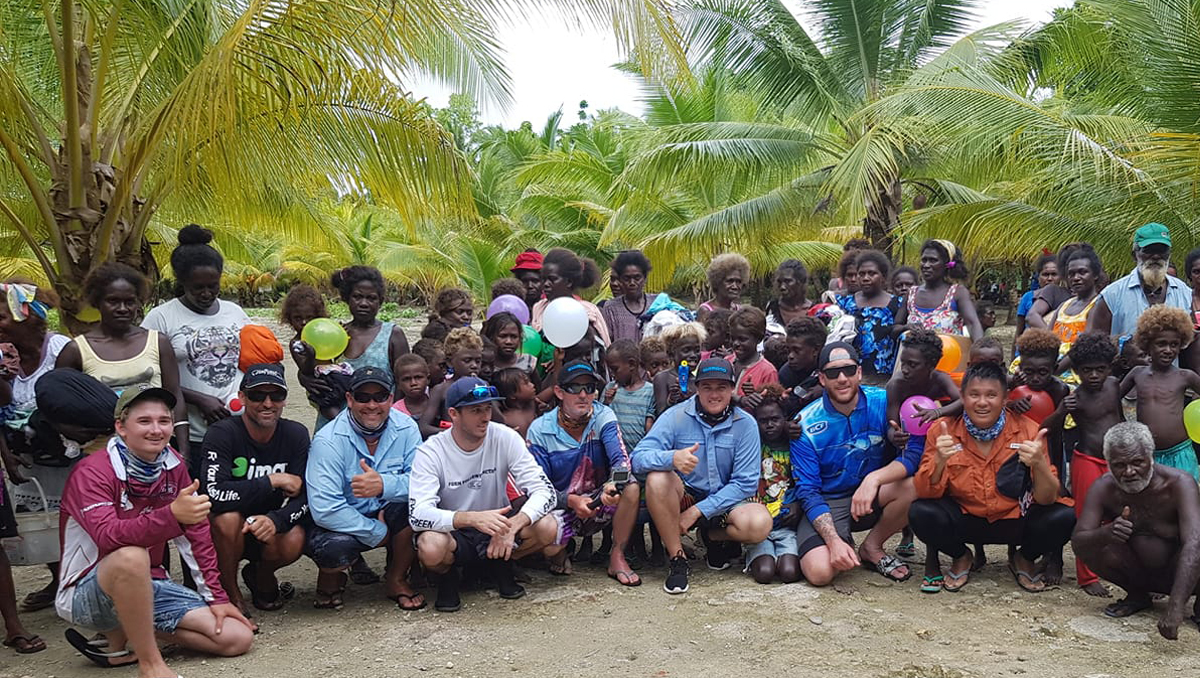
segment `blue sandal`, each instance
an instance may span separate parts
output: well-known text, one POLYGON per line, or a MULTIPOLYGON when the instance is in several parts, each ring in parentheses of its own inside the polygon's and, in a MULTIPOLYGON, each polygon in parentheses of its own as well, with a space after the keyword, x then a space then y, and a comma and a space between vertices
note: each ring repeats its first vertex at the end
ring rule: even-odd
POLYGON ((943 585, 944 577, 941 575, 931 576, 925 575, 923 579, 920 591, 927 594, 935 594, 941 592, 943 585))

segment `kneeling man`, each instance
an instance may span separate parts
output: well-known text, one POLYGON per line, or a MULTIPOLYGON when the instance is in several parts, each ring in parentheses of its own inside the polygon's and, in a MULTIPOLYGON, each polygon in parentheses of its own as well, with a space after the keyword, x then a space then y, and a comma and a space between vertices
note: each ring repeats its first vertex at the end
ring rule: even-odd
MULTIPOLYGON (((1103 451, 1110 470, 1090 487, 1072 539, 1072 546, 1077 556, 1102 578, 1125 589, 1127 597, 1106 607, 1104 613, 1112 618, 1129 616, 1152 605, 1151 593, 1168 594, 1167 610, 1157 624, 1163 638, 1176 639, 1188 600, 1196 592, 1200 573, 1200 493, 1191 474, 1153 462, 1155 443, 1149 428, 1139 422, 1123 422, 1112 427, 1104 436, 1103 451)), ((1192 620, 1200 625, 1200 601, 1199 597, 1192 611, 1192 620)))

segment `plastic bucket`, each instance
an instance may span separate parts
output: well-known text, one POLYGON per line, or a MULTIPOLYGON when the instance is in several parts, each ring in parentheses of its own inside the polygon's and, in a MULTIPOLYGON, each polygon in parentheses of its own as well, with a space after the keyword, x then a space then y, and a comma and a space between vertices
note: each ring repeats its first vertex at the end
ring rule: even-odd
POLYGON ((15 565, 36 565, 57 562, 60 558, 59 523, 59 512, 50 510, 40 482, 35 478, 32 479, 42 499, 42 511, 15 514, 20 536, 3 540, 3 547, 11 563, 15 565))

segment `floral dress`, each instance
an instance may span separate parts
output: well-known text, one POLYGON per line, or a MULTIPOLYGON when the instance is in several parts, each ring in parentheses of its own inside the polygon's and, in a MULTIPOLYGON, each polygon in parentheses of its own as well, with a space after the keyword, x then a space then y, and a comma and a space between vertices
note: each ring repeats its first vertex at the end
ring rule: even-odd
POLYGON ((915 288, 909 295, 907 300, 908 310, 908 323, 942 334, 966 336, 965 322, 958 310, 956 299, 958 284, 952 284, 946 294, 942 302, 938 307, 930 309, 918 307, 915 301, 917 294, 915 288))
POLYGON ((838 306, 848 314, 856 318, 858 331, 854 344, 865 364, 870 360, 869 365, 876 374, 890 375, 893 371, 896 352, 896 345, 890 331, 895 322, 895 317, 902 299, 893 295, 887 305, 882 307, 858 307, 854 294, 837 297, 838 306))

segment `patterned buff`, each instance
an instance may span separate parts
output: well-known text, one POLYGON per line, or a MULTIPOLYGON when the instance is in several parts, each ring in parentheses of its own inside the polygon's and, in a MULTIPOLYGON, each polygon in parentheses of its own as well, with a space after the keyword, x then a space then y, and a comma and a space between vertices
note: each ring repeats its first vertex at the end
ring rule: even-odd
POLYGON ((351 426, 354 431, 368 442, 374 442, 380 439, 387 426, 389 420, 386 416, 382 423, 377 427, 373 429, 369 429, 362 425, 351 412, 348 417, 351 426))
POLYGON ((35 285, 15 283, 11 284, 0 284, 0 293, 7 304, 9 312, 15 321, 23 322, 32 314, 42 319, 46 319, 48 308, 45 304, 35 299, 37 289, 35 285))
POLYGON ((567 433, 577 440, 581 437, 589 422, 593 413, 591 410, 581 418, 574 419, 569 417, 561 406, 558 409, 558 423, 567 433))
POLYGON ((118 438, 115 442, 115 446, 123 461, 128 477, 141 483, 147 485, 153 484, 162 475, 169 450, 165 448, 153 462, 147 462, 128 449, 124 442, 118 438))
POLYGON ((1006 422, 1006 414, 1002 408, 1000 417, 992 426, 987 429, 981 429, 972 422, 969 416, 964 411, 963 418, 966 430, 974 439, 985 442, 993 441, 998 437, 1006 422))

